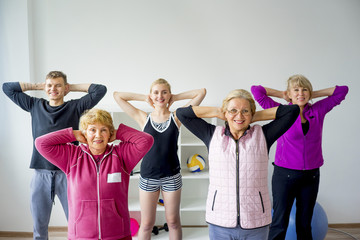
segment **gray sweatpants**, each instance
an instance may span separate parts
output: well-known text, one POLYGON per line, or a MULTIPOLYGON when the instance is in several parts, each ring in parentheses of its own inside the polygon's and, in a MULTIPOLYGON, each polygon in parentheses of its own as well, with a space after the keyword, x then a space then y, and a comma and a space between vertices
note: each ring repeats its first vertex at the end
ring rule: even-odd
POLYGON ((61 203, 65 213, 67 219, 68 217, 68 212, 67 189, 67 182, 66 175, 62 171, 58 170, 53 170, 35 169, 30 188, 31 190, 31 210, 33 221, 33 239, 48 240, 48 227, 50 219, 52 208, 54 201, 55 195, 57 195, 61 203))

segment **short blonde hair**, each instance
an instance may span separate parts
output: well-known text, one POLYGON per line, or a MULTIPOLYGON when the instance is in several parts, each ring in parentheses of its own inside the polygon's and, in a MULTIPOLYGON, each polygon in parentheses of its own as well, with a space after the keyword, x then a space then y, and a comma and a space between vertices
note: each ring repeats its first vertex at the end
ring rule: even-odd
POLYGON ((290 91, 290 88, 293 87, 301 87, 306 88, 309 90, 310 94, 310 100, 312 97, 313 90, 312 85, 308 79, 304 76, 300 74, 295 74, 297 75, 290 76, 288 80, 287 81, 287 91, 290 91))
POLYGON ((164 79, 160 78, 156 80, 151 84, 150 90, 150 94, 151 92, 153 87, 158 84, 163 84, 168 88, 170 93, 171 93, 171 87, 169 83, 164 79))
POLYGON ((112 135, 115 129, 114 127, 112 118, 110 113, 104 110, 98 109, 93 108, 84 112, 82 116, 80 118, 79 129, 84 132, 87 129, 88 125, 99 123, 104 125, 108 127, 110 131, 111 136, 112 135))
POLYGON ((249 101, 252 115, 254 115, 256 110, 256 105, 254 100, 251 94, 247 91, 243 89, 236 89, 232 91, 231 91, 223 101, 222 106, 222 108, 221 108, 224 113, 227 111, 227 108, 230 101, 235 98, 241 98, 245 99, 249 101))

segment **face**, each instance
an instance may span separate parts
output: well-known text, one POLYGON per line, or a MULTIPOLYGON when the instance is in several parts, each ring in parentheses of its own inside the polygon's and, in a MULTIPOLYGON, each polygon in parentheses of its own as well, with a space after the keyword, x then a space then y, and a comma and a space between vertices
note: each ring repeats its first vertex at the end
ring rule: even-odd
POLYGON ((227 107, 227 111, 225 113, 225 117, 228 123, 230 130, 234 137, 238 139, 246 130, 250 124, 252 119, 252 116, 250 104, 248 100, 241 98, 235 98, 231 100, 230 100, 227 107))
POLYGON ((157 84, 153 86, 150 96, 154 104, 154 105, 163 106, 165 105, 166 106, 169 101, 171 97, 171 94, 168 88, 165 84, 157 84))
POLYGON ((85 136, 87 140, 88 145, 92 154, 97 155, 99 155, 105 152, 106 148, 107 145, 111 136, 109 128, 105 125, 98 123, 94 123, 96 124, 88 125, 88 126, 85 133, 85 136))
POLYGON ((45 84, 45 91, 50 100, 55 101, 63 101, 63 99, 65 95, 66 90, 68 86, 67 85, 66 86, 62 77, 57 77, 59 78, 50 79, 46 79, 45 84))
POLYGON ((293 104, 296 104, 300 106, 298 107, 303 107, 309 102, 310 98, 310 91, 308 88, 297 86, 291 86, 289 90, 288 91, 288 96, 291 100, 293 104))

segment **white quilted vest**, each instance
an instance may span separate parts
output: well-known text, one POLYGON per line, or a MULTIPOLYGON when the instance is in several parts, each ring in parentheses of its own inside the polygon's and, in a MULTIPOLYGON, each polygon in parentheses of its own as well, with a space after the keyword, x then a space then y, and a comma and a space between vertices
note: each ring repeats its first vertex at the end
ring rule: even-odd
POLYGON ((236 142, 232 137, 224 135, 225 127, 217 126, 209 146, 209 185, 206 210, 206 222, 224 227, 237 227, 237 195, 239 195, 240 215, 240 226, 245 229, 250 229, 265 226, 271 224, 271 206, 268 188, 268 154, 266 142, 261 126, 255 124, 247 131, 246 135, 242 136, 238 141, 239 165, 239 187, 239 194, 237 194, 237 185, 236 178, 237 174, 236 161, 236 142))

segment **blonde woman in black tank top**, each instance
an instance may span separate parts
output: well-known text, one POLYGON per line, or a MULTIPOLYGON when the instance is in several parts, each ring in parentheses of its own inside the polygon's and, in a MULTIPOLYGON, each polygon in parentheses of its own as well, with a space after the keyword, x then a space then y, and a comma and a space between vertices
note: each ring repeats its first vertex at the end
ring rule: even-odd
MULTIPOLYGON (((114 92, 114 99, 126 114, 135 120, 144 131, 148 132, 154 136, 154 143, 160 151, 162 156, 166 156, 168 150, 172 155, 170 160, 163 158, 159 159, 155 159, 157 153, 150 153, 150 155, 144 157, 140 174, 142 179, 148 180, 152 183, 165 178, 172 177, 180 175, 180 167, 176 161, 178 161, 176 153, 177 145, 178 129, 181 124, 176 115, 176 110, 173 114, 169 108, 176 101, 191 99, 185 106, 191 105, 195 106, 200 104, 206 95, 206 89, 200 89, 192 90, 176 94, 172 94, 170 84, 165 80, 160 78, 152 83, 149 94, 143 94, 124 92, 114 92), (142 110, 132 105, 129 101, 146 101, 154 110, 149 114, 142 110), (162 130, 157 129, 156 125, 163 125, 165 132, 168 130, 172 133, 159 134, 162 130), (169 161, 173 165, 166 168, 156 166, 165 166, 167 163, 163 161, 169 161), (168 126, 165 122, 169 121, 168 126)), ((182 239, 182 233, 180 217, 180 206, 181 188, 174 191, 151 190, 147 191, 140 188, 139 192, 141 212, 141 221, 138 236, 138 240, 150 239, 153 227, 155 223, 156 211, 157 202, 161 191, 164 199, 165 213, 166 219, 169 229, 169 239, 182 239)))

